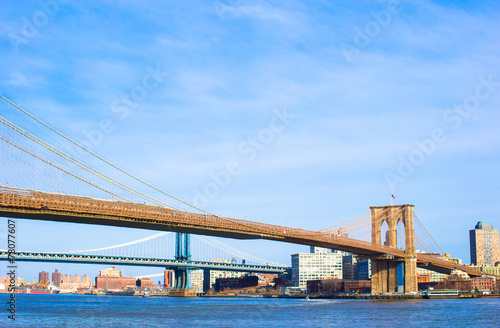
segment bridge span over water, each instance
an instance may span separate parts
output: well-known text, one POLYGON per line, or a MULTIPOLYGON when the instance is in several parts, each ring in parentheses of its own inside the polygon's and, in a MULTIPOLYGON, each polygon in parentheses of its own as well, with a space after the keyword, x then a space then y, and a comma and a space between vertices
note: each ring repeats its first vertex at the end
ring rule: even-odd
MULTIPOLYGON (((15 261, 32 262, 74 263, 89 264, 107 264, 154 267, 171 268, 187 268, 193 270, 202 269, 207 270, 230 271, 277 274, 284 273, 289 267, 266 265, 251 265, 234 263, 199 261, 193 261, 169 259, 129 257, 125 256, 96 255, 74 254, 39 252, 23 252, 15 252, 15 261)), ((9 259, 9 254, 7 250, 0 250, 0 259, 5 261, 9 259)))
MULTIPOLYGON (((268 224, 207 214, 202 214, 170 209, 158 206, 99 199, 77 196, 1 187, 0 192, 0 216, 14 218, 56 221, 158 230, 198 234, 239 239, 262 239, 329 248, 367 256, 378 261, 408 261, 408 256, 404 250, 363 241, 335 234, 268 224)), ((413 256, 419 267, 423 267, 439 272, 449 274, 453 270, 462 270, 472 276, 481 276, 481 272, 477 269, 462 265, 432 256, 417 253, 413 256)))

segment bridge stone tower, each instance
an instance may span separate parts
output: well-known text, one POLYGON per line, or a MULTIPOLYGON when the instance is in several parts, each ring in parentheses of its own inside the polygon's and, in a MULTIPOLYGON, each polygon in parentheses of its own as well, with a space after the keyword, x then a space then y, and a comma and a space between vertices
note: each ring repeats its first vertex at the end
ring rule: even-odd
POLYGON ((374 206, 370 207, 372 219, 372 243, 381 244, 381 228, 384 221, 388 226, 388 246, 397 248, 397 226, 399 221, 403 222, 405 229, 405 251, 403 259, 396 259, 392 256, 386 255, 376 257, 372 257, 372 294, 377 294, 387 292, 418 292, 416 268, 415 240, 414 236, 413 213, 413 209, 414 205, 408 204, 402 205, 374 206))

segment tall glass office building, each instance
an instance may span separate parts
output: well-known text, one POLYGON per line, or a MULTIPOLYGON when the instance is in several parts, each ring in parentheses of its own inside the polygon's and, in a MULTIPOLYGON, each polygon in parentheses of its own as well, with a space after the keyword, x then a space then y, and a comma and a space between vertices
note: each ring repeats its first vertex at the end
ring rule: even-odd
POLYGON ((474 230, 470 230, 470 243, 471 263, 475 265, 488 266, 493 266, 495 263, 500 261, 499 238, 499 230, 495 230, 490 222, 484 221, 479 221, 476 225, 474 230))

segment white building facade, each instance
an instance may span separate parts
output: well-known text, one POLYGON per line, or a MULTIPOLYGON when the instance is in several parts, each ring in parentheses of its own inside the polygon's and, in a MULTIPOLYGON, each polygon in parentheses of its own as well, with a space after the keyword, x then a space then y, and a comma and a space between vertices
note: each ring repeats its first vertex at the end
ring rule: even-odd
POLYGON ((342 254, 329 252, 328 249, 317 247, 311 247, 311 253, 300 253, 292 255, 292 286, 299 287, 303 290, 307 290, 307 281, 334 278, 343 279, 342 268, 342 254))
POLYGON ((201 293, 203 292, 203 288, 204 276, 203 270, 193 270, 190 272, 191 282, 191 288, 195 290, 196 292, 201 293))

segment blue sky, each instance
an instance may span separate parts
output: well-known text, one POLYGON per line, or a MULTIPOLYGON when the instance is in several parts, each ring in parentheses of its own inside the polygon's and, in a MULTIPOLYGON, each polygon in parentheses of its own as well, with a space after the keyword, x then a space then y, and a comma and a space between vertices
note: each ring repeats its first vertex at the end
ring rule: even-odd
MULTIPOLYGON (((0 93, 75 140, 82 143, 114 163, 186 201, 197 202, 209 211, 228 216, 311 229, 328 227, 366 212, 370 206, 389 204, 391 193, 397 196, 396 203, 412 203, 421 221, 445 251, 469 263, 468 231, 480 220, 488 220, 499 229, 500 141, 498 129, 500 89, 499 3, 492 1, 376 1, 346 4, 341 1, 248 1, 240 0, 164 2, 148 1, 92 1, 83 3, 46 1, 4 1, 0 8, 0 93), (230 182, 211 193, 215 175, 227 170, 228 163, 238 163, 238 173, 231 177, 230 182), (198 191, 205 196, 205 201, 196 198, 198 191)), ((81 249, 112 245, 150 235, 150 231, 18 220, 19 249, 56 250, 81 249)), ((306 247, 266 242, 228 242, 258 256, 289 264, 291 253, 306 251, 306 247)), ((26 277, 32 277, 42 266, 51 271, 58 266, 62 272, 96 274, 98 267, 22 264, 26 277)), ((123 268, 125 273, 150 272, 159 270, 123 268)))

